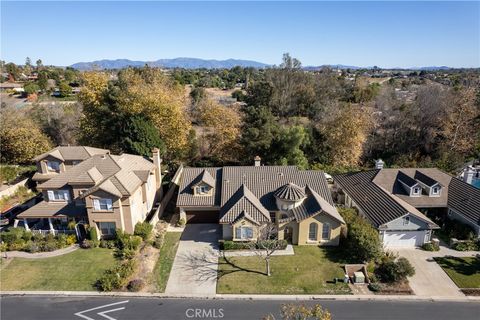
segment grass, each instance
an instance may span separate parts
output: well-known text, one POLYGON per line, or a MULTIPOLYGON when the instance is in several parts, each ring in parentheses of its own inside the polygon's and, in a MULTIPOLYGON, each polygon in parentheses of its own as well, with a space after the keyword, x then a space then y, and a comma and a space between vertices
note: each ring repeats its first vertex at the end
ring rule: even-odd
POLYGON ((7 265, 2 268, 0 274, 1 286, 1 290, 11 291, 26 290, 36 291, 41 290, 85 291, 91 291, 96 290, 94 285, 97 279, 103 274, 104 270, 113 266, 115 261, 113 254, 113 250, 98 248, 92 249, 80 249, 68 254, 56 257, 41 259, 35 259, 15 258, 7 265))
POLYGON ((459 288, 480 288, 480 259, 473 257, 466 257, 462 258, 456 257, 440 257, 438 258, 434 258, 435 260, 455 283, 459 288))
POLYGON ((271 261, 271 277, 265 275, 265 261, 257 256, 223 258, 219 259, 219 271, 217 287, 217 293, 270 294, 351 294, 348 285, 341 283, 333 283, 334 278, 344 278, 344 272, 339 257, 335 254, 337 248, 322 248, 314 246, 294 246, 295 255, 289 256, 272 256, 271 261))
POLYGON ((178 246, 181 235, 181 232, 168 232, 165 236, 164 241, 160 250, 159 258, 156 264, 154 269, 154 273, 156 278, 156 283, 158 292, 164 292, 166 287, 169 276, 171 270, 178 246))

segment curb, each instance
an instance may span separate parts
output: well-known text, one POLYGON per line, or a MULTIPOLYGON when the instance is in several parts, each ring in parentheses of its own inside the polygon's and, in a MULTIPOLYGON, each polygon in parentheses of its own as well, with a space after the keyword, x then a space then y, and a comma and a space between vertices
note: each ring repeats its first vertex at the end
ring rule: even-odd
POLYGON ((436 302, 480 302, 480 296, 451 297, 439 296, 392 295, 251 295, 229 294, 202 295, 200 294, 177 294, 155 293, 110 292, 78 291, 1 291, 0 296, 46 296, 69 297, 121 297, 144 298, 182 299, 215 300, 285 300, 290 301, 323 300, 346 301, 398 301, 421 302, 429 301, 436 302))

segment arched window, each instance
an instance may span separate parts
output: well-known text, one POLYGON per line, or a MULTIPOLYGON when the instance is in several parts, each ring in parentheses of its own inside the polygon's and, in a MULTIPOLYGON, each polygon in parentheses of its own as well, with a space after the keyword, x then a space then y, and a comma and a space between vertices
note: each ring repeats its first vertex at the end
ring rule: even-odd
POLYGON ((317 239, 317 224, 313 222, 309 225, 309 240, 316 241, 317 239))
POLYGON ((330 225, 328 223, 324 223, 322 227, 322 239, 325 240, 329 240, 330 238, 330 225))

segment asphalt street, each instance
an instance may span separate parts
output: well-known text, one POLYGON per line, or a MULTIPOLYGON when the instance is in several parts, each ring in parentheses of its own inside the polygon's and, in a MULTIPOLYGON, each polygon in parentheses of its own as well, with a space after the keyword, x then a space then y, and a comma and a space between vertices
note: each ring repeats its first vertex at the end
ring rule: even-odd
MULTIPOLYGON (((2 320, 28 320, 32 319, 53 320, 83 319, 90 320, 94 319, 123 320, 146 320, 205 319, 261 319, 266 315, 273 313, 276 319, 280 319, 279 310, 282 304, 291 302, 264 300, 208 300, 186 299, 140 298, 123 297, 114 298, 106 297, 63 297, 41 296, 2 296, 0 314, 2 320)), ((388 301, 349 301, 317 300, 304 302, 308 304, 319 303, 330 311, 334 320, 348 319, 383 320, 391 319, 406 320, 418 319, 427 320, 457 320, 480 319, 480 302, 388 301)))

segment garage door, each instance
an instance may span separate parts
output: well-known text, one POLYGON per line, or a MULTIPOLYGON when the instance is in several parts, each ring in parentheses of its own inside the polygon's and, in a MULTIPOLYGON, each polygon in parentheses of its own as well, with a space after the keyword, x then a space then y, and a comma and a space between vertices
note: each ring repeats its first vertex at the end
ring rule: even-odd
POLYGON ((387 248, 408 247, 412 247, 419 246, 423 245, 425 240, 426 231, 387 231, 384 235, 384 241, 383 239, 384 244, 387 248))
POLYGON ((191 212, 187 211, 186 213, 187 219, 187 223, 189 224, 202 223, 218 223, 219 221, 219 212, 217 211, 193 211, 191 212))

